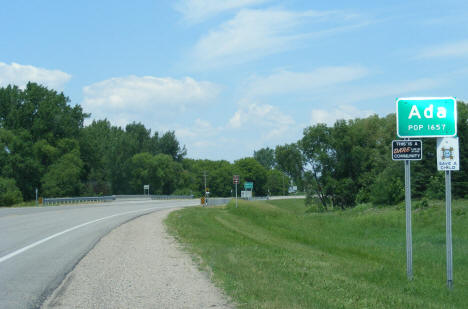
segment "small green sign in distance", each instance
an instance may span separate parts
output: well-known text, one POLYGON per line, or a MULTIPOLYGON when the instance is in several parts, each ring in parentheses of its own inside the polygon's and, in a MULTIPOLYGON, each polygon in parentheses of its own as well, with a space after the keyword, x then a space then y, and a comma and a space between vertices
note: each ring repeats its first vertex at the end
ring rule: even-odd
POLYGON ((396 104, 397 134, 400 137, 453 137, 457 135, 457 112, 456 99, 452 97, 430 98, 417 97, 413 98, 401 98, 397 99, 396 104))
POLYGON ((245 190, 249 189, 253 189, 253 182, 245 182, 244 184, 244 188, 245 190))

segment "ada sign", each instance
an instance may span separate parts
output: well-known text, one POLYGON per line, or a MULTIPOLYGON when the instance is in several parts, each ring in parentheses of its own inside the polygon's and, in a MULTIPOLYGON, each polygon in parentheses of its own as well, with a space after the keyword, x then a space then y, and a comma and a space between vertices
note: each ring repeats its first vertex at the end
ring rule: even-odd
POLYGON ((452 97, 444 97, 442 98, 402 98, 396 100, 397 136, 401 137, 452 137, 457 135, 457 114, 456 99, 452 97))
POLYGON ((393 140, 392 143, 392 160, 422 160, 422 140, 393 140))
POLYGON ((439 171, 459 171, 460 166, 459 155, 459 146, 458 137, 446 137, 442 138, 437 138, 437 166, 439 171))

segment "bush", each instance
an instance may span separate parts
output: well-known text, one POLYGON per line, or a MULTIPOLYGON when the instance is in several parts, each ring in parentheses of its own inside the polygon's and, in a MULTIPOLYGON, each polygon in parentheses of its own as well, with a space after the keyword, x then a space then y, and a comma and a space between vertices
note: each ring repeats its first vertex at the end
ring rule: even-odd
POLYGON ((404 183, 398 172, 393 167, 388 167, 381 173, 377 177, 375 183, 371 187, 371 202, 376 205, 387 204, 394 205, 403 200, 405 195, 404 188, 404 183))
POLYGON ((418 202, 415 204, 415 209, 422 209, 427 208, 429 207, 429 203, 427 199, 425 198, 422 199, 418 202))
POLYGON ((0 206, 9 206, 23 201, 22 193, 21 192, 16 185, 15 180, 13 179, 9 179, 0 177, 0 206))
POLYGON ((444 177, 443 173, 438 173, 435 175, 430 177, 429 180, 425 194, 426 197, 430 199, 436 199, 440 200, 444 199, 445 195, 445 188, 444 177))

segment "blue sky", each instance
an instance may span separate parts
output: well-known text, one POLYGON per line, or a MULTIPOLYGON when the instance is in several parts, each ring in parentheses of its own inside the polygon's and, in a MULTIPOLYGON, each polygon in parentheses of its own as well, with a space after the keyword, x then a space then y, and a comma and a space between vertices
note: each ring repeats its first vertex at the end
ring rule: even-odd
POLYGON ((305 127, 319 123, 333 124, 336 119, 348 119, 376 114, 383 116, 394 111, 396 97, 419 96, 454 96, 463 100, 468 100, 468 3, 464 1, 339 1, 207 0, 163 1, 2 1, 0 13, 1 40, 0 45, 0 87, 12 83, 23 87, 29 79, 64 92, 71 100, 71 104, 79 104, 96 119, 109 119, 113 124, 122 126, 133 121, 141 122, 154 131, 175 130, 179 140, 188 147, 188 157, 232 160, 251 155, 255 149, 298 141, 305 127))

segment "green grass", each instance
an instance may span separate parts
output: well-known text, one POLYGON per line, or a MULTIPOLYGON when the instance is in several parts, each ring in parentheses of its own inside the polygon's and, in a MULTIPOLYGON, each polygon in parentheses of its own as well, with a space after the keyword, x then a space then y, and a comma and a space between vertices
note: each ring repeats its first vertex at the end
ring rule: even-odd
POLYGON ((200 263, 202 268, 210 270, 217 285, 224 289, 241 308, 468 308, 468 201, 453 201, 454 290, 448 291, 446 287, 445 240, 445 211, 443 202, 430 202, 430 207, 413 211, 413 259, 414 281, 408 282, 406 276, 405 235, 405 215, 403 207, 373 208, 369 205, 362 205, 350 210, 325 213, 307 213, 302 199, 264 202, 239 202, 239 209, 232 203, 225 207, 209 208, 189 208, 171 213, 166 222, 170 232, 180 240, 200 263))

